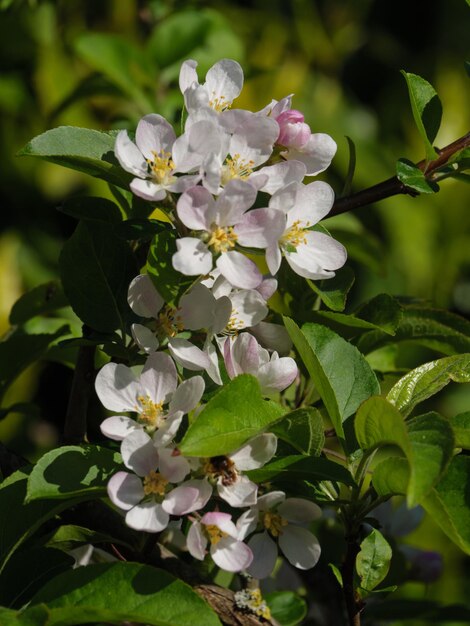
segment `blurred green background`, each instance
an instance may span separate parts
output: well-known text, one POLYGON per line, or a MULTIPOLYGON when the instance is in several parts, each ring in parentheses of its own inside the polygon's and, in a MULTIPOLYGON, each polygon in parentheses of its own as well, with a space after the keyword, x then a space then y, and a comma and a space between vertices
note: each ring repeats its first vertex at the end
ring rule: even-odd
MULTIPOLYGON (((468 79, 463 65, 468 56, 469 9, 465 0, 430 0, 423 2, 368 0, 306 0, 200 1, 74 0, 0 0, 0 177, 2 217, 0 223, 0 334, 7 333, 9 308, 25 290, 57 276, 57 262, 62 243, 73 231, 76 221, 57 210, 67 197, 83 194, 111 196, 105 183, 70 170, 14 155, 32 137, 52 127, 66 124, 101 129, 132 127, 144 113, 159 112, 178 125, 183 101, 176 82, 181 61, 189 57, 199 61, 200 76, 221 57, 235 58, 243 65, 246 79, 244 90, 234 106, 258 110, 270 101, 294 92, 294 106, 303 112, 313 131, 330 133, 339 145, 332 167, 322 176, 341 194, 349 159, 346 134, 357 146, 357 167, 353 187, 356 191, 393 175, 397 157, 418 161, 424 156, 411 114, 406 87, 400 68, 423 76, 436 87, 444 107, 443 123, 435 143, 439 148, 468 132, 468 79)), ((395 197, 326 222, 327 227, 347 246, 357 279, 349 300, 349 308, 380 292, 421 298, 465 316, 470 312, 470 222, 468 185, 445 180, 439 194, 417 198, 395 197)), ((64 364, 50 363, 28 369, 11 389, 3 402, 32 401, 39 406, 40 417, 12 415, 0 422, 0 439, 32 460, 57 442, 70 384, 70 371, 64 364)), ((464 602, 469 592, 468 563, 429 521, 409 542, 443 551, 445 564, 442 580, 429 586, 408 583, 396 596, 427 597, 447 603, 464 602)), ((439 395, 437 410, 448 416, 469 408, 464 385, 439 395)), ((402 364, 410 367, 436 356, 432 351, 405 345, 401 354, 402 364)))

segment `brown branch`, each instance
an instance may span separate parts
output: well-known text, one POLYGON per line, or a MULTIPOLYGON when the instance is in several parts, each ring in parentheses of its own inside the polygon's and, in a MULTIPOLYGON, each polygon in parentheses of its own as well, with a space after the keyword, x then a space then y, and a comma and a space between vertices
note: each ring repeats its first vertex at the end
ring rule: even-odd
MULTIPOLYGON (((332 209, 328 215, 330 217, 337 215, 359 208, 395 195, 404 194, 413 196, 420 195, 417 191, 410 188, 405 185, 395 176, 373 186, 346 197, 338 198, 335 202, 332 209)), ((431 180, 431 175, 437 170, 446 164, 452 156, 461 150, 470 146, 470 133, 469 133, 453 142, 441 150, 436 151, 440 154, 435 160, 428 162, 424 160, 416 164, 424 173, 426 178, 431 180)))
POLYGON ((211 607, 217 614, 224 626, 268 626, 278 624, 274 620, 270 621, 266 620, 251 613, 237 608, 234 597, 234 591, 214 585, 199 585, 193 588, 211 607))
POLYGON ((87 425, 87 414, 89 401, 92 393, 95 375, 94 360, 96 346, 85 345, 79 347, 72 383, 71 393, 70 394, 65 418, 63 440, 64 444, 78 444, 83 443, 86 435, 87 425))
POLYGON ((347 538, 347 549, 345 559, 341 569, 343 581, 343 593, 347 611, 349 626, 360 626, 361 622, 360 616, 360 612, 363 607, 361 600, 357 596, 354 586, 354 578, 356 558, 360 550, 359 545, 355 536, 351 536, 347 538))

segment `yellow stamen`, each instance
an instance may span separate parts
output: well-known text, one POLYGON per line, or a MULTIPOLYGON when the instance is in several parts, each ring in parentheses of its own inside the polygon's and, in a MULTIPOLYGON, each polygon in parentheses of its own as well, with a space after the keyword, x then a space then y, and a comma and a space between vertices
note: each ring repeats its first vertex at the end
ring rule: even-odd
POLYGON ((215 253, 222 253, 234 248, 237 240, 237 235, 233 231, 233 226, 221 227, 213 224, 209 239, 207 245, 212 248, 215 253))
POLYGON ((230 108, 231 105, 227 100, 225 96, 215 97, 215 92, 212 92, 212 98, 209 102, 209 106, 218 112, 221 112, 229 108, 230 108))
POLYGON ((273 537, 277 537, 283 534, 283 527, 288 526, 288 521, 278 514, 270 511, 266 511, 262 516, 262 523, 264 526, 273 537))
POLYGON ((244 323, 238 316, 238 312, 236 309, 232 309, 232 313, 230 318, 222 334, 229 335, 237 335, 240 330, 244 327, 244 323))
POLYGON ((237 153, 232 156, 227 158, 225 163, 222 168, 222 185, 227 184, 230 180, 237 179, 245 180, 251 175, 255 164, 253 160, 245 160, 237 153))
POLYGON ((146 159, 152 175, 158 184, 170 184, 174 178, 172 174, 175 167, 174 163, 171 157, 171 153, 163 150, 159 152, 152 151, 153 159, 146 159))
POLYGON ((145 495, 157 495, 161 496, 165 495, 166 488, 169 481, 163 477, 159 472, 151 471, 148 475, 144 477, 143 487, 145 495))
POLYGON ((306 231, 309 225, 309 222, 307 222, 306 226, 300 226, 300 220, 296 220, 288 230, 283 235, 280 242, 282 246, 292 246, 296 248, 301 244, 307 244, 306 231))
POLYGON ((140 406, 136 407, 139 414, 139 422, 143 423, 147 428, 154 429, 161 427, 165 420, 163 412, 163 403, 154 403, 149 396, 138 396, 137 400, 140 406))
POLYGON ((221 539, 228 536, 228 534, 222 531, 219 527, 215 525, 210 524, 205 526, 205 530, 210 541, 212 545, 216 545, 221 539))

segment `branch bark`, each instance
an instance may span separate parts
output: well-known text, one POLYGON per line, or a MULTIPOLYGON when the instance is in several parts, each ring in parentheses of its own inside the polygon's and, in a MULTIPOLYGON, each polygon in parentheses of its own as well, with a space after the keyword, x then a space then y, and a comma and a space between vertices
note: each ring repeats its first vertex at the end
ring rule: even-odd
MULTIPOLYGON (((344 213, 379 201, 392 196, 402 194, 414 196, 419 195, 419 193, 403 184, 396 176, 394 176, 373 186, 346 197, 338 198, 335 202, 332 209, 328 215, 330 217, 344 213)), ((453 142, 441 150, 437 150, 439 155, 435 160, 430 162, 422 161, 416 164, 424 173, 426 177, 430 179, 433 173, 447 163, 451 157, 459 151, 470 146, 470 133, 469 133, 453 142)))
POLYGON ((343 591, 348 617, 349 626, 361 626, 360 612, 362 605, 360 599, 356 596, 356 592, 354 586, 354 577, 356 558, 360 550, 359 545, 355 536, 347 537, 347 549, 345 559, 342 567, 343 591))

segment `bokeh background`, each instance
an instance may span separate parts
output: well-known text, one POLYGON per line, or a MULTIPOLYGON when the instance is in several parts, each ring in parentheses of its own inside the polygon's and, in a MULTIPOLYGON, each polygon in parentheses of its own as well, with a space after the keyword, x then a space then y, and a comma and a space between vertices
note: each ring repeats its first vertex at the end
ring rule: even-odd
MULTIPOLYGON (((57 276, 57 262, 62 243, 73 232, 75 221, 58 210, 65 199, 79 194, 111 196, 105 183, 45 162, 15 157, 16 152, 34 136, 54 126, 73 125, 99 129, 132 128, 144 113, 159 112, 177 124, 181 117, 182 98, 176 83, 181 61, 189 57, 199 61, 201 74, 223 56, 238 60, 244 67, 247 84, 235 105, 257 111, 272 99, 295 93, 294 107, 303 111, 312 130, 331 134, 338 144, 338 153, 324 177, 340 195, 345 180, 349 157, 346 134, 355 142, 358 161, 352 189, 359 190, 393 175, 397 157, 419 161, 424 155, 412 117, 400 68, 423 76, 436 87, 444 106, 443 124, 435 142, 439 148, 468 132, 468 81, 463 62, 469 58, 469 8, 466 0, 429 0, 422 2, 371 0, 232 0, 202 1, 72 0, 0 0, 0 200, 0 334, 8 332, 10 307, 24 291, 57 276)), ((330 231, 347 246, 356 277, 347 308, 381 292, 422 299, 465 316, 470 312, 470 236, 469 187, 448 179, 438 194, 416 198, 395 197, 326 222, 330 231)), ((57 443, 70 386, 71 370, 63 363, 48 362, 28 369, 6 395, 4 406, 24 400, 38 405, 38 414, 11 414, 0 422, 0 439, 32 460, 57 443)), ((446 603, 465 602, 470 592, 468 560, 455 550, 430 520, 405 540, 410 544, 439 550, 444 555, 444 573, 438 582, 427 585, 410 582, 392 597, 432 598, 446 603)), ((468 388, 455 386, 439 396, 433 408, 447 416, 469 409, 468 388)), ((400 357, 404 368, 436 357, 431 350, 404 345, 400 357)), ((79 328, 72 315, 68 321, 79 328)))

